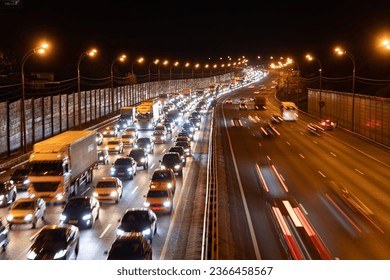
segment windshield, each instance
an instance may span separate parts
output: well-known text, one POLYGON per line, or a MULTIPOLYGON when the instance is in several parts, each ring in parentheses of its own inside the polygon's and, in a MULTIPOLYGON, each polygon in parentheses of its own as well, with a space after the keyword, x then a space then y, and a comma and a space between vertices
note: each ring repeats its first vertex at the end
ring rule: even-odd
POLYGON ((124 158, 120 158, 115 161, 115 165, 131 165, 131 163, 132 163, 130 159, 124 158))
POLYGON ((12 209, 21 210, 23 210, 34 209, 35 205, 33 201, 24 201, 22 202, 17 202, 13 205, 12 209))
POLYGON ((62 161, 43 161, 39 162, 32 162, 31 165, 31 171, 30 175, 63 175, 63 172, 62 161))
POLYGON ((105 182, 101 181, 102 182, 98 182, 95 188, 115 188, 116 186, 115 182, 109 181, 105 182))
POLYGON ((129 155, 132 157, 139 157, 144 156, 145 152, 142 150, 132 150, 129 155))
POLYGON ((162 191, 164 190, 158 191, 154 190, 150 190, 147 195, 147 197, 152 198, 164 198, 168 197, 168 195, 167 191, 162 191))
POLYGON ((170 181, 172 180, 171 173, 169 172, 154 172, 152 177, 152 181, 170 181))

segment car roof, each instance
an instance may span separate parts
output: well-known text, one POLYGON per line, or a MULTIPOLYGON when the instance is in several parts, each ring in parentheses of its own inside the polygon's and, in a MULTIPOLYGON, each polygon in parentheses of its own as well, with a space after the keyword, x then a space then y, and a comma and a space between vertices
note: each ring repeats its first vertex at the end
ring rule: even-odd
POLYGON ((103 177, 98 180, 99 181, 117 181, 117 177, 103 177))

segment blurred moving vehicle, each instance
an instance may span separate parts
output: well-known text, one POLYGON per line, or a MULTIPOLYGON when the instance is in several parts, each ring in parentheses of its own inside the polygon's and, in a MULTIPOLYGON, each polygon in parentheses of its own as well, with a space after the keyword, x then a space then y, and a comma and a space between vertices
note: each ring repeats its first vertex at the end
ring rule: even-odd
POLYGON ((180 157, 182 158, 183 166, 187 165, 186 164, 186 156, 184 148, 181 146, 173 146, 169 148, 168 152, 175 152, 179 153, 180 157))
POLYGON ((0 182, 0 207, 4 207, 8 205, 13 203, 16 199, 17 195, 17 189, 15 184, 11 180, 8 180, 0 182))
POLYGON ((46 202, 42 198, 36 197, 28 197, 26 198, 20 198, 16 200, 9 210, 8 214, 7 219, 9 226, 9 230, 15 224, 31 224, 33 229, 36 228, 37 223, 40 219, 44 222, 46 210, 46 202))
POLYGON ((232 98, 227 98, 225 101, 226 104, 232 104, 233 102, 232 98))
POLYGON ((122 197, 123 187, 122 182, 119 178, 113 177, 102 177, 102 178, 98 180, 95 186, 94 185, 93 196, 96 198, 100 201, 114 201, 115 203, 119 203, 119 201, 122 197))
POLYGON ((70 224, 78 226, 78 227, 91 228, 95 222, 99 217, 100 209, 100 205, 99 200, 92 196, 76 196, 71 198, 70 198, 63 208, 63 210, 60 216, 60 224, 70 224))
POLYGON ((247 110, 248 108, 247 104, 245 103, 240 103, 239 106, 239 110, 247 110))
POLYGON ((5 251, 9 243, 8 232, 9 231, 8 226, 2 219, 1 217, 0 220, 0 249, 1 247, 2 251, 5 251))
POLYGON ((131 208, 127 209, 121 219, 119 220, 119 224, 117 228, 117 235, 122 235, 133 232, 141 232, 152 244, 153 238, 157 231, 157 217, 155 213, 150 209, 146 207, 138 207, 136 208, 131 208))
POLYGON ((11 181, 16 185, 18 191, 24 191, 28 189, 29 182, 28 177, 29 174, 31 169, 30 168, 28 165, 24 165, 24 166, 19 167, 16 169, 14 171, 11 175, 10 180, 11 181))
POLYGON ((321 136, 321 132, 325 130, 321 127, 315 124, 309 123, 308 125, 307 123, 307 128, 309 131, 311 133, 317 136, 321 136))
POLYGON ((79 241, 80 239, 79 228, 73 225, 66 224, 62 225, 45 225, 38 233, 33 240, 34 240, 27 254, 27 259, 32 260, 68 260, 72 258, 77 259, 79 251, 79 241))
POLYGON ((152 247, 147 238, 143 236, 143 234, 139 232, 133 232, 118 236, 117 237, 111 246, 110 250, 108 252, 104 252, 107 254, 107 260, 152 260, 152 247))
POLYGON ((330 119, 325 119, 320 121, 319 126, 325 130, 332 130, 336 128, 337 126, 337 122, 334 121, 330 119))
POLYGON ((129 152, 128 156, 132 158, 136 161, 137 165, 138 166, 142 166, 144 170, 148 169, 148 154, 145 150, 144 148, 134 148, 129 152))

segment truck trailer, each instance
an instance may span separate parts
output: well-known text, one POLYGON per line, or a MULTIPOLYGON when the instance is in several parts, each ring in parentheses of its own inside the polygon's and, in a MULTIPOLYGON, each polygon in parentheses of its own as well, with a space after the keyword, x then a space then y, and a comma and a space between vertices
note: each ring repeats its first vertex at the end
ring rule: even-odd
POLYGON ((118 129, 122 131, 126 129, 129 126, 133 125, 133 124, 135 120, 136 111, 136 107, 134 106, 126 106, 120 108, 120 115, 118 121, 118 129))
POLYGON ((263 96, 256 96, 254 99, 254 108, 257 110, 265 110, 266 108, 266 98, 263 96))
POLYGON ((96 131, 87 130, 85 131, 67 131, 37 143, 33 147, 33 151, 29 158, 29 163, 32 168, 28 177, 29 182, 28 193, 33 196, 42 198, 48 203, 65 203, 71 196, 78 195, 80 186, 85 183, 91 182, 93 178, 93 170, 98 161, 96 137, 96 131))
POLYGON ((154 126, 160 121, 161 117, 162 108, 161 107, 161 103, 157 100, 146 100, 142 102, 140 103, 142 104, 137 105, 136 110, 136 126, 138 130, 153 130, 154 126))

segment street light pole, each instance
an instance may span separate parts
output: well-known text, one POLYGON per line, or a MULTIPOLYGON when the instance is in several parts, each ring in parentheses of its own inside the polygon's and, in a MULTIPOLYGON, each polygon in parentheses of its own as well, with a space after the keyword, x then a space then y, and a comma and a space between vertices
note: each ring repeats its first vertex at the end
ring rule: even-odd
POLYGON ((352 115, 351 126, 351 130, 354 131, 354 119, 355 101, 355 70, 356 68, 354 56, 349 52, 340 48, 335 48, 335 52, 339 55, 344 55, 344 54, 351 60, 353 65, 352 82, 352 115))
POLYGON ((306 57, 309 61, 315 60, 318 63, 319 67, 319 103, 319 114, 320 120, 322 117, 322 109, 325 104, 324 103, 322 99, 322 66, 321 62, 318 58, 314 57, 313 57, 309 54, 307 54, 306 57))
POLYGON ((182 79, 184 79, 184 67, 189 67, 190 63, 188 62, 186 63, 182 66, 181 71, 182 79))
POLYGON ((132 64, 131 70, 131 74, 134 75, 134 65, 136 62, 141 63, 145 60, 144 59, 143 57, 138 58, 140 59, 135 60, 132 64))
POLYGON ((170 80, 172 80, 172 69, 175 65, 175 67, 179 65, 179 63, 177 60, 175 63, 170 66, 170 80))
POLYGON ((112 114, 115 110, 114 101, 114 77, 113 68, 115 63, 119 61, 122 62, 126 59, 126 55, 121 55, 120 57, 112 61, 111 66, 111 106, 112 114))
MULTIPOLYGON (((160 75, 161 77, 160 72, 160 68, 161 64, 160 64, 158 64, 158 81, 160 81, 160 75)), ((169 63, 168 60, 165 60, 162 64, 165 65, 167 65, 169 63)))
POLYGON ((151 81, 151 66, 152 64, 156 64, 156 66, 159 62, 159 59, 156 59, 156 60, 150 63, 149 62, 148 73, 148 80, 150 84, 151 81))
POLYGON ((25 103, 25 85, 24 68, 25 64, 29 57, 30 57, 35 54, 44 54, 46 49, 48 48, 48 44, 44 43, 44 44, 29 51, 23 56, 21 64, 21 83, 22 91, 21 112, 21 141, 23 152, 24 153, 28 152, 27 151, 27 135, 26 124, 25 103))
MULTIPOLYGON (((86 52, 82 53, 79 57, 77 65, 77 70, 78 94, 78 120, 79 118, 78 127, 80 131, 82 127, 81 124, 82 120, 81 113, 81 86, 80 79, 81 81, 80 70, 80 64, 83 58, 87 56, 89 56, 93 57, 97 52, 97 50, 95 49, 93 49, 86 52)), ((74 99, 73 102, 75 102, 74 99)))

